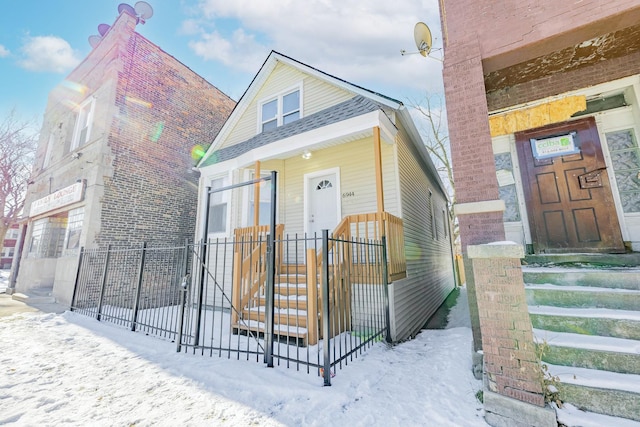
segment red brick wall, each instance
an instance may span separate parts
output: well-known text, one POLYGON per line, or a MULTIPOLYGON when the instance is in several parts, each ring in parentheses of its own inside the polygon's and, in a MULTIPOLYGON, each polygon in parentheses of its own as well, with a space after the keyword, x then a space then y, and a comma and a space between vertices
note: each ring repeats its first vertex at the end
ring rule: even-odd
POLYGON ((113 120, 108 143, 114 156, 112 177, 105 177, 105 189, 102 212, 102 226, 97 240, 99 244, 133 243, 143 241, 175 244, 194 238, 197 201, 198 175, 190 169, 197 163, 190 154, 196 145, 207 147, 213 140, 236 103, 181 63, 141 36, 136 33, 128 41, 122 54, 123 64, 119 71, 116 97, 117 115, 113 120))
POLYGON ((536 354, 531 323, 526 302, 523 278, 519 258, 494 257, 490 258, 476 258, 474 254, 470 254, 476 288, 478 312, 482 339, 485 371, 487 375, 489 390, 502 395, 539 406, 545 405, 542 389, 542 372, 536 354))

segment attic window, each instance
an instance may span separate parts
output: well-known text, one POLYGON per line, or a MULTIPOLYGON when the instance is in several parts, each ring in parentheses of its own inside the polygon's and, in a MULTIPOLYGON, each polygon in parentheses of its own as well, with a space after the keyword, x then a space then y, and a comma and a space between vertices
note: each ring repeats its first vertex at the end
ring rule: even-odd
POLYGON ((292 91, 286 92, 274 98, 266 100, 260 104, 260 132, 264 132, 297 120, 301 117, 300 94, 300 89, 298 88, 292 91))

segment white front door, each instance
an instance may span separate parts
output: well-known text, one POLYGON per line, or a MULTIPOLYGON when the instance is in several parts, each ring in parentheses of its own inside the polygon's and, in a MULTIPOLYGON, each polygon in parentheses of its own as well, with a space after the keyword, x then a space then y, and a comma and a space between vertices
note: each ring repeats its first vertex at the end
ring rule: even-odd
POLYGON ((306 201, 307 199, 306 231, 312 236, 315 232, 320 237, 322 229, 328 229, 331 234, 340 221, 339 193, 339 176, 337 171, 322 171, 322 172, 306 175, 306 201))

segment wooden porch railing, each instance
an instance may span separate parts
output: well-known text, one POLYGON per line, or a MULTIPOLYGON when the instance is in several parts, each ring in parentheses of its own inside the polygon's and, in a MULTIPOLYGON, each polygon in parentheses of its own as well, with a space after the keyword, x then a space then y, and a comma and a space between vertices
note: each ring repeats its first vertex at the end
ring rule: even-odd
MULTIPOLYGON (((251 227, 239 228, 234 230, 233 275, 233 305, 236 309, 247 306, 251 299, 263 289, 266 283, 267 267, 267 237, 271 226, 253 226, 251 227)), ((284 224, 277 224, 275 238, 281 247, 283 235, 284 224)), ((232 309, 232 324, 236 324, 239 320, 237 311, 232 309)))
MULTIPOLYGON (((389 283, 406 277, 406 262, 404 244, 404 239, 403 220, 386 212, 381 213, 375 213, 357 214, 346 216, 342 220, 334 230, 332 235, 334 239, 343 240, 354 240, 368 239, 379 240, 384 236, 386 237, 387 247, 388 279, 389 283)), ((318 254, 318 266, 322 261, 321 254, 318 254)), ((329 242, 329 251, 333 250, 333 242, 329 242)))

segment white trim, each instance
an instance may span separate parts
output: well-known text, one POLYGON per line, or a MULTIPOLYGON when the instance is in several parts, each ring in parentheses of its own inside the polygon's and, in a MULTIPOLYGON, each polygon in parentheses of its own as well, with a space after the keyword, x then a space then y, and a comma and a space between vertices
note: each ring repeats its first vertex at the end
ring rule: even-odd
POLYGON ((271 95, 258 100, 256 104, 257 112, 256 135, 262 132, 263 121, 262 114, 262 109, 263 105, 275 100, 277 101, 276 126, 279 127, 283 125, 283 98, 288 95, 297 91, 299 92, 299 119, 297 120, 304 118, 303 111, 303 83, 302 81, 297 84, 277 93, 271 95))
POLYGON ((95 96, 91 95, 78 105, 76 113, 76 121, 74 127, 74 131, 70 148, 70 152, 88 143, 91 137, 93 123, 93 119, 95 107, 95 96), (82 129, 80 127, 80 116, 87 108, 88 105, 88 109, 86 118, 87 128, 86 138, 81 144, 79 140, 82 129))
POLYGON ((503 200, 499 199, 495 200, 491 200, 476 202, 454 204, 454 211, 456 215, 475 214, 479 213, 498 212, 504 212, 505 208, 505 204, 503 200))
POLYGON ((340 169, 338 166, 334 168, 320 170, 304 174, 303 179, 303 190, 304 206, 303 219, 304 225, 303 229, 305 234, 309 232, 309 204, 310 200, 309 187, 309 181, 316 177, 324 175, 335 174, 336 178, 336 209, 337 221, 336 225, 342 220, 341 203, 340 169))
MULTIPOLYGON (((233 178, 231 171, 227 172, 208 175, 204 178, 202 195, 204 202, 202 208, 203 218, 199 232, 201 235, 204 228, 205 221, 210 219, 205 215, 207 208, 206 204, 207 196, 207 192, 206 188, 210 186, 212 181, 218 179, 224 179, 223 186, 227 186, 232 184, 233 178)), ((230 236, 231 228, 232 196, 231 198, 229 192, 222 192, 223 200, 227 205, 225 231, 223 232, 214 232, 209 230, 208 233, 207 238, 224 237, 230 236)), ((201 236, 196 236, 196 241, 203 237, 201 236)))

